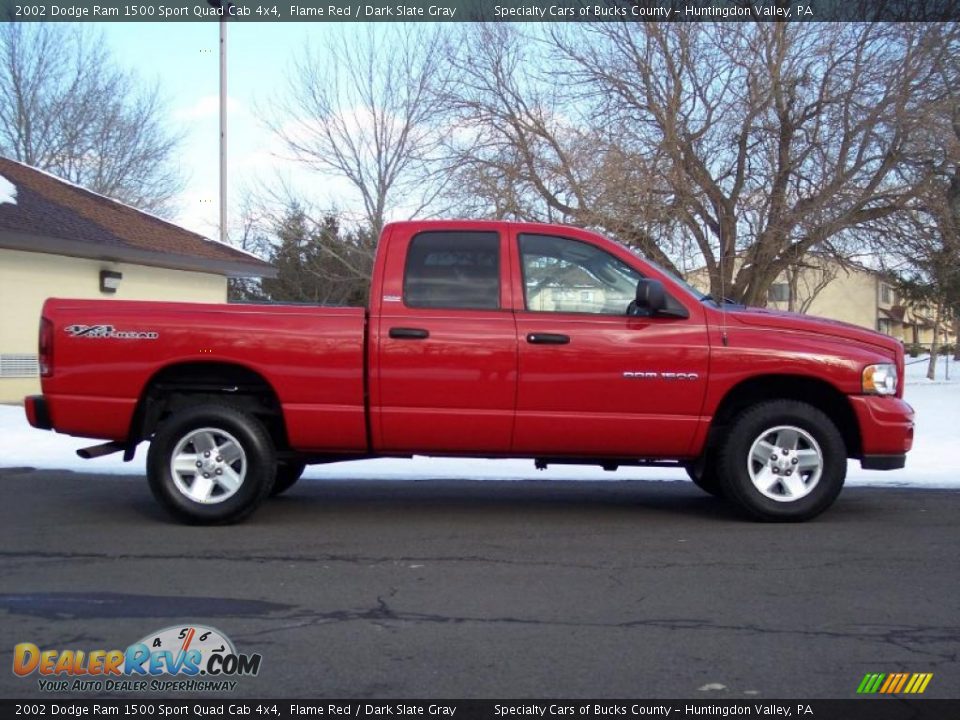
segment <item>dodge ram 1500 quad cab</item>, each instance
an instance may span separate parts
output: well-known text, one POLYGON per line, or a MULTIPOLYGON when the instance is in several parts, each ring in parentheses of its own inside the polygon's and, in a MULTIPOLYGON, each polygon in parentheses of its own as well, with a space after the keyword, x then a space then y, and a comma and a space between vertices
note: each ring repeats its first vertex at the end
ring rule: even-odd
POLYGON ((843 487, 849 457, 870 469, 901 469, 913 438, 913 410, 902 400, 904 353, 898 340, 855 326, 799 315, 717 303, 615 241, 574 227, 498 222, 432 221, 392 223, 383 230, 372 277, 369 308, 355 308, 48 299, 39 327, 42 395, 25 398, 26 415, 33 426, 109 442, 79 452, 88 458, 123 450, 128 461, 141 441, 150 440, 146 473, 154 496, 179 520, 197 523, 227 523, 245 518, 268 496, 290 489, 308 464, 382 456, 430 455, 534 458, 540 467, 548 463, 591 463, 608 469, 637 464, 682 466, 702 490, 725 498, 756 519, 794 522, 814 517, 831 505, 843 487))

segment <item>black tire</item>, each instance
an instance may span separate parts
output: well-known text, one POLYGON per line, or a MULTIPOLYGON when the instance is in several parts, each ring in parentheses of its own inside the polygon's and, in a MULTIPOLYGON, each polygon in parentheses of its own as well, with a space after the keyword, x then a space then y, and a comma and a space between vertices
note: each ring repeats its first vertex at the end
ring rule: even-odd
POLYGON ((184 409, 162 422, 156 432, 150 445, 147 461, 147 471, 150 488, 158 502, 178 520, 190 524, 226 524, 238 522, 251 514, 269 494, 273 486, 276 469, 274 445, 268 433, 256 418, 229 405, 208 404, 184 409), (204 463, 202 469, 211 471, 204 479, 190 467, 175 470, 172 463, 179 456, 182 465, 193 465, 194 461, 204 463))
POLYGON ((689 477, 701 490, 715 497, 721 498, 724 497, 721 483, 717 473, 715 453, 707 453, 704 457, 684 466, 689 477))
POLYGON ((272 498, 285 492, 293 486, 301 477, 306 467, 306 463, 299 461, 282 461, 277 463, 276 475, 273 487, 270 494, 272 498))
POLYGON ((747 409, 735 418, 719 448, 717 468, 721 486, 725 497, 754 519, 771 522, 796 522, 808 520, 820 514, 834 502, 843 487, 847 465, 846 448, 841 434, 830 418, 820 410, 803 402, 788 400, 776 400, 761 403, 747 409), (809 468, 818 461, 819 473, 809 468), (794 450, 789 451, 792 437, 794 450))

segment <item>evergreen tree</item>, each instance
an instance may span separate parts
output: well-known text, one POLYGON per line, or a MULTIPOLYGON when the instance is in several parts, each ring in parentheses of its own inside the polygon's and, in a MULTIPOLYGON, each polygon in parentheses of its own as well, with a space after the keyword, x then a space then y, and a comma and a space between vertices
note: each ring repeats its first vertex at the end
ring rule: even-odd
POLYGON ((266 297, 272 301, 335 305, 362 305, 366 303, 375 242, 372 233, 364 229, 350 231, 342 229, 339 219, 332 215, 327 215, 317 222, 308 217, 302 206, 295 203, 289 207, 274 229, 276 240, 270 254, 270 262, 278 269, 278 278, 262 280, 261 287, 266 297))

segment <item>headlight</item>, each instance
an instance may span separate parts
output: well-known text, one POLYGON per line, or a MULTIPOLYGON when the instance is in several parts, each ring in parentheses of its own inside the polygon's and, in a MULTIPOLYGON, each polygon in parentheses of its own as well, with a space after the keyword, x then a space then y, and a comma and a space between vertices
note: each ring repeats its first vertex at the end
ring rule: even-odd
POLYGON ((895 395, 897 388, 897 373, 895 365, 891 364, 876 364, 865 367, 862 373, 862 391, 866 394, 889 395, 895 395))

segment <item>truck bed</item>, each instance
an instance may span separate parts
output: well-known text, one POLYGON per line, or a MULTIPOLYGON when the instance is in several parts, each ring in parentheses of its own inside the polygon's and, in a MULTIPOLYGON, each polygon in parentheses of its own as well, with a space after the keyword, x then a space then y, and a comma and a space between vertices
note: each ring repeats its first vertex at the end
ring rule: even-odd
POLYGON ((187 363, 212 363, 228 359, 270 380, 285 414, 290 447, 304 452, 316 449, 353 451, 366 450, 366 426, 364 412, 364 366, 365 310, 360 308, 118 301, 114 302, 50 299, 42 314, 53 322, 55 341, 54 374, 45 383, 45 394, 55 401, 54 425, 60 432, 87 437, 126 439, 137 402, 147 384, 164 369, 187 363))

